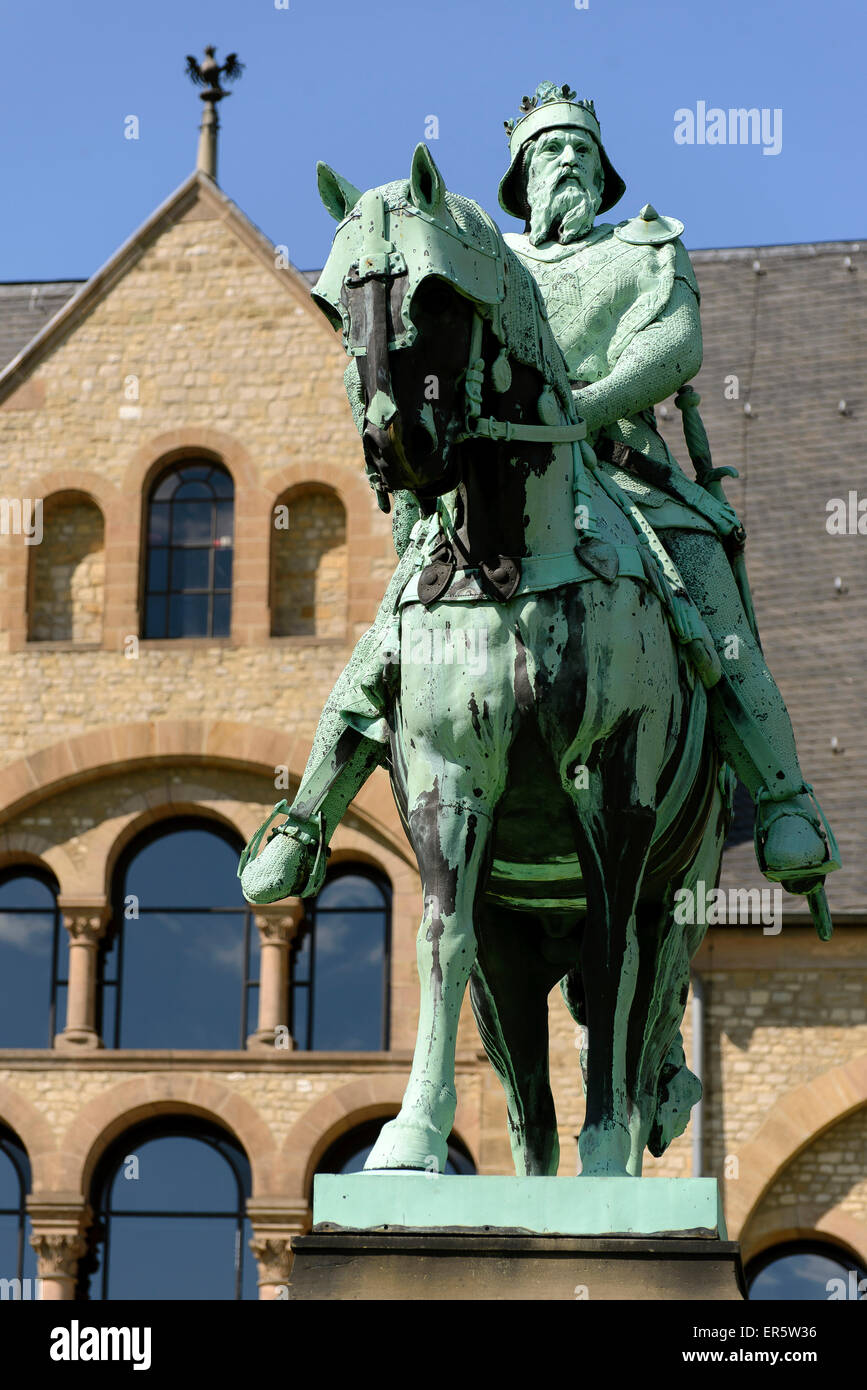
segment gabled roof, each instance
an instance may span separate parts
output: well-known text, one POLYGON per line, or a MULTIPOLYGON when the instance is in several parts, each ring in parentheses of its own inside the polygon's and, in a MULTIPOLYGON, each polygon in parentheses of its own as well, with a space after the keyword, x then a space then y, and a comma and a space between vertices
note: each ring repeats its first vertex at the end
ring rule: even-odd
MULTIPOLYGON (((45 310, 56 309, 47 322, 43 316, 36 332, 21 345, 20 333, 21 317, 20 296, 11 291, 24 289, 30 293, 32 286, 1 286, 16 309, 9 337, 14 342, 17 324, 19 335, 18 352, 0 369, 0 402, 17 389, 46 356, 131 268, 168 225, 178 220, 199 200, 211 205, 216 216, 222 219, 297 300, 309 306, 312 318, 318 323, 324 321, 310 299, 310 284, 315 281, 317 272, 302 273, 291 266, 277 266, 274 245, 207 174, 196 169, 151 215, 89 279, 83 282, 46 282, 57 291, 46 298, 45 310), (70 293, 63 296, 59 286, 69 287, 70 293)), ((5 359, 0 351, 0 364, 5 359)))

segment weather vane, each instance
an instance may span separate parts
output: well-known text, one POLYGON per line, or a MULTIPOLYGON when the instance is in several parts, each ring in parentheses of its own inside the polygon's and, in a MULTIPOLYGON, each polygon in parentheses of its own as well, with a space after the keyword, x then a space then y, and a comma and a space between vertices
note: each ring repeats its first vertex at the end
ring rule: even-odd
POLYGON ((197 169, 216 179, 217 157, 217 135, 219 128, 217 112, 217 103, 231 94, 220 85, 221 77, 228 82, 234 82, 242 75, 245 65, 240 62, 236 53, 230 53, 221 65, 215 59, 216 47, 208 44, 205 48, 205 58, 201 65, 193 55, 186 55, 186 71, 193 83, 203 88, 199 95, 205 104, 201 123, 197 163, 197 169))

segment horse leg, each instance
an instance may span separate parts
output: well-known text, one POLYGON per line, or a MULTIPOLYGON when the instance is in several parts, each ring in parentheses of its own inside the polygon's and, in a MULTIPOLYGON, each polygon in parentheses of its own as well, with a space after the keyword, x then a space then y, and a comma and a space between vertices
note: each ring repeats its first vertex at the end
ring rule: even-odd
MULTIPOLYGON (((589 1038, 585 1121, 578 1141, 583 1175, 626 1176, 634 1141, 635 1058, 629 1043, 633 1010, 644 1003, 635 997, 639 974, 639 957, 636 912, 641 879, 655 824, 655 813, 649 806, 618 805, 604 793, 593 813, 584 805, 579 812, 582 871, 587 891, 588 905, 581 960, 589 1038)), ((615 738, 610 744, 616 748, 624 742, 615 738)), ((626 758, 626 745, 617 750, 626 758)))
POLYGON ((580 955, 589 1039, 585 1123, 578 1143, 584 1174, 626 1175, 632 1144, 631 1113, 637 1059, 628 1045, 638 968, 636 909, 656 816, 656 786, 668 738, 669 718, 678 684, 676 658, 661 609, 628 580, 606 585, 596 581, 565 592, 561 614, 544 614, 552 641, 542 649, 541 678, 546 699, 539 701, 540 726, 557 765, 561 787, 574 807, 577 846, 588 905, 580 955))
POLYGON ((435 787, 430 803, 410 814, 410 826, 422 876, 424 907, 417 939, 417 959, 421 990, 418 1032, 410 1078, 399 1115, 385 1126, 365 1164, 366 1169, 404 1168, 443 1172, 447 1156, 447 1139, 453 1125, 457 1101, 454 1072, 458 1022, 466 987, 476 956, 474 904, 488 849, 491 823, 483 816, 444 799, 435 787))
POLYGON ((510 1141, 517 1175, 556 1175, 559 1162, 559 1140, 549 1074, 548 995, 562 973, 563 966, 549 963, 542 954, 543 933, 539 920, 526 913, 484 905, 479 916, 478 953, 470 985, 471 1002, 485 1050, 506 1092, 510 1141))
POLYGON ((494 605, 442 605, 427 611, 415 604, 403 610, 401 641, 401 691, 395 707, 392 753, 393 781, 421 874, 424 907, 416 945, 421 992, 418 1031, 410 1079, 399 1115, 385 1126, 366 1162, 366 1170, 403 1168, 443 1171, 456 1107, 454 1068, 458 1021, 467 983, 476 958, 475 909, 488 871, 494 815, 506 786, 509 754, 518 713, 512 683, 514 639, 494 605), (461 634, 475 627, 476 641, 457 646, 458 657, 472 650, 478 660, 434 660, 452 623, 461 634), (455 606, 463 626, 458 630, 455 606))
MULTIPOLYGON (((641 1091, 649 1098, 647 1110, 652 1119, 646 1143, 647 1148, 657 1157, 686 1129, 692 1108, 702 1097, 701 1080, 687 1067, 680 1029, 688 995, 691 961, 706 931, 706 924, 699 919, 705 914, 693 913, 693 922, 679 923, 675 911, 679 890, 684 890, 694 897, 700 886, 717 884, 726 829, 726 820, 721 792, 717 790, 712 803, 705 832, 692 862, 671 885, 666 903, 659 958, 649 1016, 655 1020, 653 1032, 646 1041, 641 1064, 641 1091)), ((641 1173, 641 1152, 635 1155, 635 1173, 641 1173)))

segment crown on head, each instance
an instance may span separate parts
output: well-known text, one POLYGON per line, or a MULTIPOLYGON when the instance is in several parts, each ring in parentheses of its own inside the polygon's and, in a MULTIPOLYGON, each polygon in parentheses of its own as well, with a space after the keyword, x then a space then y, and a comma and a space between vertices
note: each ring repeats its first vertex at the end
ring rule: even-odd
POLYGON ((559 86, 550 82, 543 82, 538 85, 535 94, 531 97, 524 95, 519 107, 522 114, 516 118, 504 121, 507 139, 510 140, 516 125, 533 110, 550 102, 567 101, 585 109, 595 118, 596 114, 593 101, 589 99, 580 99, 576 101, 576 92, 566 84, 559 86))

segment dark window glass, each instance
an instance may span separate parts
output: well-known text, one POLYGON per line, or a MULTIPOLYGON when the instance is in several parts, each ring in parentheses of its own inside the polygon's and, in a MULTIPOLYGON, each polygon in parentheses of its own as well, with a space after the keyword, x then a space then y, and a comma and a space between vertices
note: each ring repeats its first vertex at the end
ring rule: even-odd
POLYGON ((746 1275, 750 1301, 847 1301, 864 1297, 867 1293, 867 1270, 844 1251, 826 1242, 800 1241, 786 1243, 767 1250, 750 1262, 746 1275))
POLYGON ((42 1048, 53 1045, 54 1036, 65 1020, 65 995, 68 977, 68 934, 62 926, 56 900, 56 887, 47 874, 28 869, 14 868, 0 875, 0 1047, 42 1048))
POLYGON ((388 1000, 391 891, 387 879, 365 866, 343 865, 328 878, 317 898, 309 903, 303 929, 294 952, 292 972, 292 1034, 301 1050, 376 1051, 388 1048, 388 1000))
POLYGON ((233 484, 230 475, 218 464, 201 462, 176 464, 155 486, 148 506, 148 548, 144 602, 144 634, 145 638, 223 636, 230 634, 233 527, 233 484))
MULTIPOLYGON (((0 1124, 0 1279, 35 1279, 37 1270, 35 1253, 29 1241, 30 1221, 27 1215, 25 1201, 31 1185, 30 1167, 26 1152, 17 1137, 12 1131, 0 1124)), ((36 1297, 36 1289, 33 1284, 21 1290, 22 1296, 36 1297)))
MULTIPOLYGON (((317 1172, 344 1174, 360 1172, 384 1124, 393 1116, 389 1115, 365 1122, 339 1138, 326 1152, 317 1167, 317 1172)), ((472 1175, 477 1171, 471 1157, 457 1136, 451 1136, 449 1143, 445 1172, 449 1174, 472 1175)))
POLYGON ((127 1299, 160 1300, 252 1300, 257 1298, 257 1274, 249 1242, 252 1232, 245 1210, 251 1186, 249 1160, 232 1137, 205 1121, 178 1116, 139 1125, 115 1142, 104 1156, 95 1174, 92 1196, 95 1218, 89 1253, 81 1262, 78 1297, 111 1301, 127 1299))
POLYGON ((147 834, 133 845, 118 868, 111 925, 101 953, 102 1030, 108 1047, 232 1050, 244 1046, 248 1032, 257 1024, 253 1008, 259 973, 259 936, 236 876, 240 843, 202 823, 174 823, 147 834))

